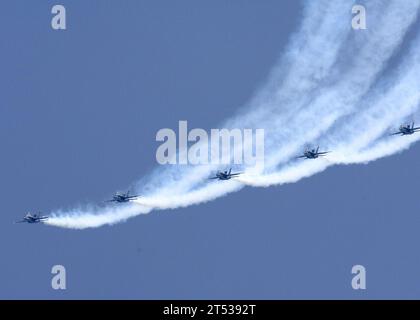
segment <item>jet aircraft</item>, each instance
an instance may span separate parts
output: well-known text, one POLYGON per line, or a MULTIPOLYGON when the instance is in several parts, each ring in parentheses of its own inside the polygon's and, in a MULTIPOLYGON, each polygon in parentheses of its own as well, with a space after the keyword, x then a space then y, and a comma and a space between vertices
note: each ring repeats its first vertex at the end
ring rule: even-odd
POLYGON ((229 171, 218 171, 215 176, 210 178, 211 179, 226 180, 230 180, 232 178, 236 177, 242 173, 231 173, 232 169, 230 167, 229 171))
POLYGON ((304 151, 303 155, 296 157, 298 158, 315 159, 319 157, 320 156, 324 156, 331 151, 319 152, 319 146, 315 149, 308 149, 304 151))
POLYGON ((24 223, 22 222, 31 223, 37 223, 42 222, 48 219, 48 216, 41 216, 40 213, 36 214, 33 214, 29 212, 22 218, 24 219, 14 222, 17 223, 24 223))
POLYGON ((409 124, 404 125, 404 124, 399 127, 399 131, 391 134, 392 135, 410 135, 420 130, 420 127, 414 127, 414 123, 413 121, 411 125, 409 124))
POLYGON ((140 196, 136 195, 130 195, 130 191, 125 192, 127 193, 122 193, 118 192, 114 195, 112 199, 105 201, 108 202, 125 203, 138 198, 140 196))

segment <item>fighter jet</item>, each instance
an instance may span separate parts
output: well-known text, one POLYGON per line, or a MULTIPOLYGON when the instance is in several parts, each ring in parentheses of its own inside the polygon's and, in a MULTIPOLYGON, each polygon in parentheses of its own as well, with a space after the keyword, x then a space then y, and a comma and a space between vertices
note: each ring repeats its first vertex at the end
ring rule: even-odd
POLYGON ((211 179, 226 180, 230 180, 230 179, 235 177, 241 174, 242 173, 231 173, 232 170, 231 167, 229 171, 218 171, 214 177, 208 178, 211 179))
POLYGON ((17 223, 21 223, 25 222, 30 223, 38 223, 44 221, 48 219, 48 216, 41 216, 40 213, 36 214, 31 214, 29 211, 23 218, 22 220, 14 222, 17 223))
POLYGON ((319 146, 315 149, 307 149, 303 154, 303 155, 296 157, 298 158, 315 159, 319 157, 320 156, 325 156, 326 154, 331 152, 332 151, 320 152, 319 151, 319 146))
POLYGON ((105 201, 108 202, 125 203, 138 198, 140 196, 136 195, 129 195, 130 191, 125 192, 127 193, 121 193, 117 192, 113 197, 113 199, 105 201))
POLYGON ((414 122, 412 122, 411 126, 410 124, 402 125, 399 127, 399 131, 391 134, 392 135, 410 135, 420 130, 420 127, 414 127, 414 122))

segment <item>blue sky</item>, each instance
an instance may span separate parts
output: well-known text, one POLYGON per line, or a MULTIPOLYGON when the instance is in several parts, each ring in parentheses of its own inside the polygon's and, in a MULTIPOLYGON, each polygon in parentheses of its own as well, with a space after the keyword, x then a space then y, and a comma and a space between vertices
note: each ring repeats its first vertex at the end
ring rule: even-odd
POLYGON ((187 299, 384 298, 418 298, 420 294, 419 216, 420 204, 416 201, 420 175, 417 167, 420 150, 417 144, 405 152, 364 165, 336 166, 298 183, 266 188, 246 188, 239 192, 198 206, 153 212, 116 225, 84 230, 70 230, 41 225, 13 225, 25 212, 40 210, 46 213, 59 208, 71 208, 80 204, 100 203, 117 190, 124 190, 155 168, 156 132, 162 128, 176 128, 179 120, 187 119, 192 126, 210 128, 220 123, 248 101, 267 78, 301 20, 302 4, 296 1, 206 1, 182 1, 175 3, 168 1, 61 1, 67 10, 67 31, 55 31, 50 26, 52 2, 8 1, 0 3, 1 63, 0 127, 1 141, 0 189, 2 196, 0 298, 82 299, 89 298, 148 299, 187 299), (367 270, 367 290, 357 292, 351 288, 351 266, 363 264, 367 270), (67 290, 51 289, 51 266, 63 264, 67 271, 67 290))

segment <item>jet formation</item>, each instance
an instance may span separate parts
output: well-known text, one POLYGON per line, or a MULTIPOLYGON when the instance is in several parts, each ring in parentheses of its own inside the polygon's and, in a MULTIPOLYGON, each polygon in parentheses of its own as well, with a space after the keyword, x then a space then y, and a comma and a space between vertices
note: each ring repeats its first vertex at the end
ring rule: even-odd
MULTIPOLYGON (((107 202, 126 203, 139 198, 139 195, 130 195, 130 190, 125 193, 118 192, 114 195, 112 199, 105 201, 107 202)), ((41 213, 35 214, 29 212, 22 218, 24 219, 14 222, 17 223, 28 223, 32 224, 46 221, 50 217, 46 216, 42 216, 41 213)), ((415 127, 414 121, 410 124, 401 124, 398 130, 390 135, 399 135, 403 136, 407 135, 411 135, 419 131, 420 131, 420 127, 415 127)), ((319 145, 317 148, 309 149, 309 148, 304 151, 302 155, 296 157, 296 159, 304 158, 305 159, 316 159, 326 155, 332 151, 327 151, 319 152, 319 145)), ((215 179, 224 181, 229 180, 238 176, 242 174, 242 172, 232 173, 232 168, 230 168, 229 171, 218 171, 214 177, 210 177, 209 179, 215 179)))

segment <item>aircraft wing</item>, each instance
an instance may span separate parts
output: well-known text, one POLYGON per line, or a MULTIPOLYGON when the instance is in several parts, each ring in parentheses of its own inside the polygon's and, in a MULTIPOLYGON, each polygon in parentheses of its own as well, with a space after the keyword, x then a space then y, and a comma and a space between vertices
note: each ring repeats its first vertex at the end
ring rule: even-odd
POLYGON ((131 199, 135 199, 139 197, 140 196, 136 195, 134 196, 130 196, 126 197, 126 199, 131 200, 131 199))
POLYGON ((211 177, 208 179, 219 179, 219 177, 211 177))
POLYGON ((16 223, 23 223, 27 221, 24 219, 21 220, 13 222, 16 223))
POLYGON ((320 152, 316 154, 323 156, 321 155, 324 155, 329 153, 332 151, 328 151, 324 152, 320 152))
POLYGON ((229 175, 231 176, 231 177, 240 175, 243 173, 234 173, 229 175))
POLYGON ((305 155, 300 155, 302 156, 297 156, 296 159, 303 158, 307 158, 307 156, 305 155))
POLYGON ((398 132, 392 133, 389 135, 398 135, 403 133, 400 131, 398 132))
POLYGON ((416 131, 420 130, 420 127, 417 127, 413 128, 414 131, 416 131))

